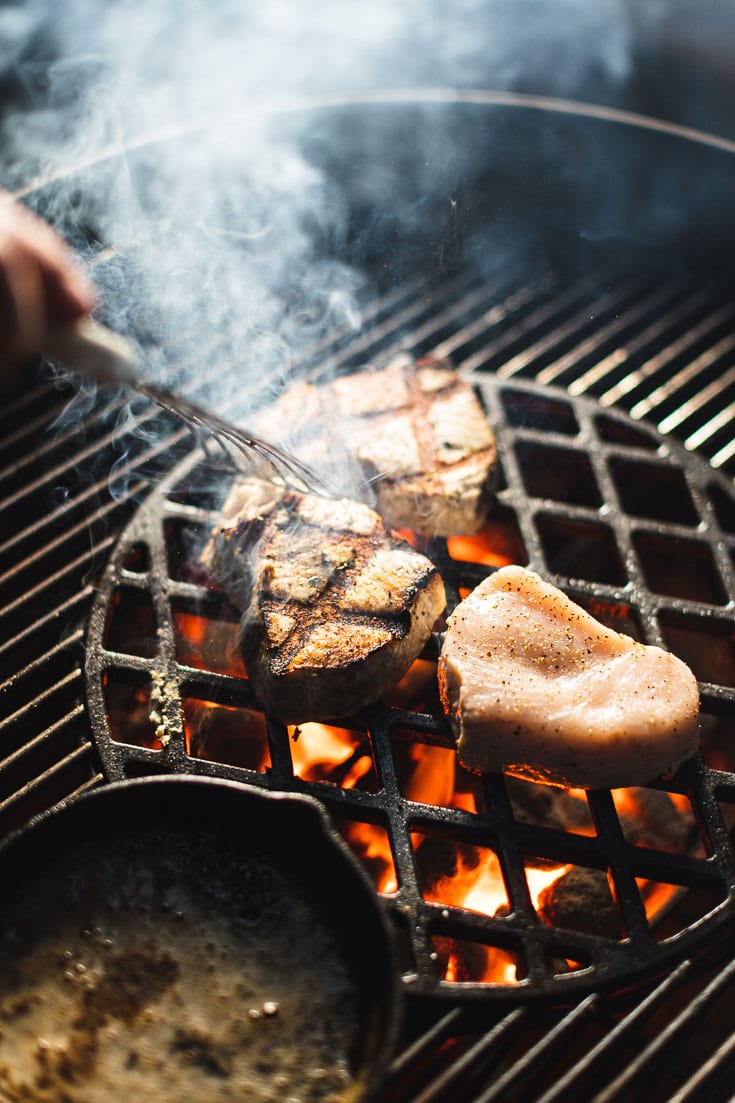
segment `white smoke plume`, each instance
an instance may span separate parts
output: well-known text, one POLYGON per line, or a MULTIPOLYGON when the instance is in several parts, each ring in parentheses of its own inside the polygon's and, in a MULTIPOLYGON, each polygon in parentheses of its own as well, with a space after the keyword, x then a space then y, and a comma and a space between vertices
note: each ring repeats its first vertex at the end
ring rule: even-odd
MULTIPOLYGON (((338 195, 300 149, 298 111, 288 139, 274 132, 268 113, 273 104, 419 86, 500 88, 624 104, 637 36, 643 26, 651 38, 666 21, 666 5, 652 0, 377 0, 368 4, 335 0, 247 2, 240 0, 26 0, 0 5, 0 183, 11 189, 26 188, 35 178, 54 180, 26 198, 61 228, 89 261, 113 253, 94 267, 106 321, 142 344, 149 378, 185 388, 196 376, 213 382, 206 399, 233 414, 235 398, 245 403, 266 384, 277 386, 293 372, 303 349, 332 326, 359 326, 358 288, 365 278, 359 267, 335 259, 350 229, 338 195)), ((427 176, 435 169, 427 152, 427 176)))

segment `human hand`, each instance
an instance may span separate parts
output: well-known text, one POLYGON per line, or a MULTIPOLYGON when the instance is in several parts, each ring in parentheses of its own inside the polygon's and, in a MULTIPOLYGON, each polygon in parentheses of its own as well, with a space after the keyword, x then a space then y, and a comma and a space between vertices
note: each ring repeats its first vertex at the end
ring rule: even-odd
POLYGON ((76 260, 70 248, 54 229, 6 193, 0 190, 0 373, 16 370, 42 350, 48 327, 72 322, 90 313, 96 302, 93 287, 76 260))

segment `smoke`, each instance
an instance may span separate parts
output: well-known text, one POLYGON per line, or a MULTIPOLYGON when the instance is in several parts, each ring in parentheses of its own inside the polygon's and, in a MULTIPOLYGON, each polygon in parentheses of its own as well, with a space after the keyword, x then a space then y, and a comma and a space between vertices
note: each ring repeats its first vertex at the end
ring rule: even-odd
MULTIPOLYGON (((64 232, 91 267, 99 288, 104 320, 139 343, 148 380, 190 393, 234 418, 291 377, 310 346, 334 326, 356 329, 360 324, 360 250, 346 248, 353 230, 339 190, 304 151, 298 111, 287 130, 274 124, 273 104, 418 85, 505 88, 621 103, 629 80, 638 7, 657 25, 666 16, 652 0, 552 0, 374 0, 369 5, 332 0, 271 0, 262 3, 192 0, 27 0, 0 6, 2 183, 13 190, 45 177, 49 182, 26 197, 64 232)), ((415 172, 433 176, 445 150, 437 148, 415 172)), ((376 132, 376 155, 386 155, 376 132)), ((424 217, 417 203, 410 217, 424 217)))
POLYGON ((327 182, 304 158, 296 142, 282 144, 259 112, 272 102, 418 84, 521 86, 535 83, 554 95, 581 91, 591 74, 614 86, 626 76, 630 23, 623 0, 534 2, 461 0, 452 4, 379 0, 367 5, 334 0, 206 3, 201 0, 70 0, 28 0, 0 8, 0 82, 5 90, 3 184, 13 189, 71 166, 90 165, 42 191, 41 208, 91 260, 98 244, 115 246, 120 257, 95 269, 108 322, 146 345, 151 376, 166 374, 174 385, 187 383, 183 361, 190 353, 241 364, 241 380, 250 380, 258 365, 276 384, 289 374, 300 348, 333 322, 359 323, 353 292, 360 276, 329 260, 323 243, 337 244, 347 232, 342 211, 327 182), (99 160, 105 150, 128 150, 99 160))

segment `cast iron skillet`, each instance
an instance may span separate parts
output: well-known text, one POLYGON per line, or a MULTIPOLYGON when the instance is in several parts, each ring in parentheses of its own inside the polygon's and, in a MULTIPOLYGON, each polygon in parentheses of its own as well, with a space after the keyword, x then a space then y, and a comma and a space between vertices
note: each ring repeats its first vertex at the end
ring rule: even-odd
MULTIPOLYGON (((216 779, 166 776, 123 781, 87 793, 35 818, 0 845, 0 878, 4 895, 3 911, 12 913, 12 896, 32 878, 42 878, 72 854, 76 873, 76 849, 104 839, 162 830, 193 837, 197 831, 210 832, 224 843, 241 840, 279 868, 287 868, 295 886, 304 886, 304 895, 317 901, 322 921, 330 928, 349 963, 358 1004, 359 1032, 358 1053, 354 1055, 355 1086, 345 1090, 344 1103, 364 1103, 375 1098, 394 1045, 400 1015, 398 974, 391 932, 373 887, 321 805, 309 796, 267 792, 238 783, 216 779)), ((303 937, 303 931, 294 929, 293 937, 303 937)), ((247 903, 249 889, 241 894, 247 903)))

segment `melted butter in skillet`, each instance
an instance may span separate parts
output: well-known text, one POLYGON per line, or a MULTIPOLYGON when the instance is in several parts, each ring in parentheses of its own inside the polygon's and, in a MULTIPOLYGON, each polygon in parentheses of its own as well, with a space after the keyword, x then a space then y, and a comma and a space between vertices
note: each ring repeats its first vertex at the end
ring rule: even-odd
POLYGON ((155 1101, 264 1100, 336 1101, 350 1097, 359 1028, 356 987, 344 947, 293 872, 261 854, 204 832, 151 831, 86 843, 38 874, 0 910, 0 1099, 41 1103, 107 1103, 118 1098, 155 1101))

